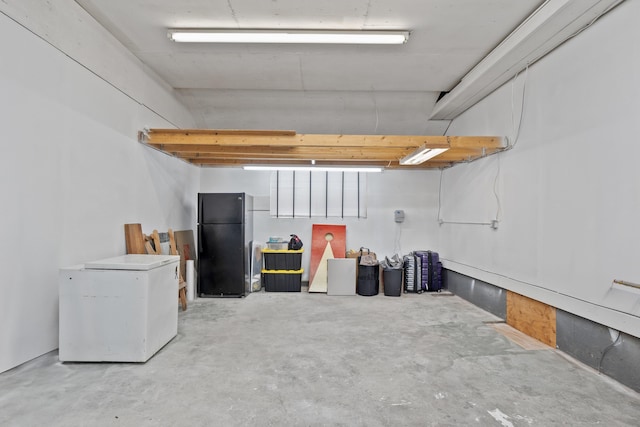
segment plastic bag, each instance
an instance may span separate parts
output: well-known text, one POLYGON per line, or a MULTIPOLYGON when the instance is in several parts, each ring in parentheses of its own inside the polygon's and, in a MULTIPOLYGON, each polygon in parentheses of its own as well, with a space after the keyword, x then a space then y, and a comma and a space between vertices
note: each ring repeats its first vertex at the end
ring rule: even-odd
POLYGON ((296 235, 294 234, 290 234, 291 238, 288 244, 288 249, 291 250, 299 250, 303 247, 303 243, 300 238, 296 235))
POLYGON ((404 265, 404 263, 402 259, 400 259, 399 254, 394 254, 391 259, 389 257, 385 257, 385 259, 381 261, 380 262, 381 267, 386 270, 397 269, 402 269, 404 265))
POLYGON ((361 247, 359 253, 359 264, 365 266, 373 266, 378 265, 378 261, 374 252, 372 252, 367 248, 361 247))

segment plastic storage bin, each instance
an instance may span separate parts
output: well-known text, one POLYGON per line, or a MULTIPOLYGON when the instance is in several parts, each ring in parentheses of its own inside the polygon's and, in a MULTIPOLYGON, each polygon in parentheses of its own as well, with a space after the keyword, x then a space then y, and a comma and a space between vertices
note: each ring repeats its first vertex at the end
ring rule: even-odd
POLYGON ((267 242, 267 245, 268 249, 276 251, 281 250, 287 250, 288 248, 288 242, 267 242))
POLYGON ((301 277, 303 272, 303 268, 298 270, 263 270, 262 273, 265 289, 268 292, 301 292, 301 277))
POLYGON ((264 269, 267 270, 301 270, 301 262, 303 249, 297 250, 283 250, 263 249, 264 269))

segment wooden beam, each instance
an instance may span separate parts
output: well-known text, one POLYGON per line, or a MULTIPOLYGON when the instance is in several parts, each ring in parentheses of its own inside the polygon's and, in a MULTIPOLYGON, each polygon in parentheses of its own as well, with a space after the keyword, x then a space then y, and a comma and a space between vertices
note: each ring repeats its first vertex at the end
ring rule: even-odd
POLYGON ((272 147, 250 146, 245 147, 235 146, 210 146, 210 147, 198 145, 198 149, 193 149, 193 146, 182 146, 181 145, 162 145, 160 148, 164 151, 174 153, 181 156, 191 156, 199 154, 204 154, 212 156, 225 155, 243 155, 247 156, 256 155, 260 156, 265 155, 291 155, 312 156, 325 153, 335 154, 336 153, 347 153, 350 155, 364 155, 373 152, 380 156, 392 157, 405 155, 412 149, 402 148, 394 148, 384 147, 372 149, 364 147, 346 147, 342 148, 334 147, 299 147, 295 146, 285 147, 272 147))
POLYGON ((286 131, 275 131, 271 133, 267 131, 234 131, 228 134, 218 130, 177 130, 151 129, 140 137, 141 142, 155 146, 163 144, 182 145, 217 145, 246 146, 250 145, 259 146, 300 146, 345 147, 353 146, 360 147, 395 147, 416 148, 422 145, 426 145, 433 148, 443 148, 447 147, 456 148, 506 148, 505 138, 494 136, 431 136, 409 135, 353 135, 331 134, 291 134, 286 131))
MULTIPOLYGON (((316 166, 341 166, 345 167, 352 166, 363 166, 363 162, 368 166, 375 166, 393 169, 404 169, 408 170, 415 169, 437 169, 449 167, 454 163, 445 161, 440 162, 431 160, 419 165, 400 165, 397 160, 394 161, 316 161, 316 166)), ((193 159, 189 161, 195 165, 206 166, 237 167, 245 165, 254 165, 311 166, 310 161, 300 160, 271 160, 267 161, 260 159, 247 159, 243 160, 237 159, 193 159)))
POLYGON ((245 153, 241 152, 231 153, 203 152, 191 153, 175 152, 174 155, 186 159, 214 158, 241 159, 259 159, 272 160, 279 159, 322 160, 380 160, 385 161, 401 159, 405 155, 401 152, 387 152, 375 150, 349 149, 335 151, 331 150, 321 151, 317 150, 301 152, 294 150, 287 152, 275 153, 270 151, 260 152, 251 152, 245 153))
MULTIPOLYGON (((191 158, 235 157, 240 158, 285 156, 318 160, 329 156, 344 155, 348 157, 366 157, 386 159, 393 159, 405 157, 411 150, 396 148, 375 148, 351 147, 340 149, 334 147, 324 148, 300 147, 250 147, 246 149, 242 147, 212 147, 196 150, 174 145, 163 145, 161 149, 176 156, 184 158, 191 158)), ((466 149, 452 149, 438 155, 438 159, 460 160, 477 157, 499 151, 495 148, 484 150, 470 148, 466 149)))
MULTIPOLYGON (((196 150, 174 151, 170 148, 181 148, 175 146, 165 147, 165 151, 186 160, 203 159, 255 159, 274 160, 280 159, 321 160, 356 160, 365 161, 374 160, 393 161, 401 159, 408 154, 407 150, 382 148, 371 149, 353 148, 337 149, 333 147, 325 149, 317 149, 306 147, 295 147, 284 149, 280 147, 274 148, 259 147, 245 150, 240 147, 216 147, 205 150, 196 150)), ((463 149, 452 149, 437 156, 435 161, 469 161, 490 154, 496 150, 463 149)))
POLYGON ((296 135, 296 131, 292 130, 273 130, 231 129, 151 129, 147 132, 143 132, 143 134, 147 133, 149 134, 153 132, 169 135, 232 135, 265 136, 291 136, 296 135))

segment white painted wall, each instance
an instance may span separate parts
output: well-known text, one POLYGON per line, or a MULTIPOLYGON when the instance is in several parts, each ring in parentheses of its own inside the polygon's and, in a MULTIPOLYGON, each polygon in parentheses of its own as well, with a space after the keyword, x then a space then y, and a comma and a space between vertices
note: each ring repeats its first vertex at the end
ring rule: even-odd
MULTIPOLYGON (((640 169, 637 164, 640 153, 637 137, 640 133, 640 53, 637 43, 640 38, 640 2, 628 1, 530 68, 526 80, 525 106, 520 135, 515 148, 502 154, 447 170, 443 173, 442 220, 485 222, 495 218, 498 208, 493 184, 500 200, 499 230, 495 231, 488 226, 443 224, 440 228, 439 245, 446 267, 515 291, 636 336, 640 336, 640 295, 635 291, 611 289, 614 278, 640 284, 640 228, 637 223, 640 211, 640 169)), ((513 84, 507 84, 454 121, 449 130, 451 135, 482 134, 515 135, 512 124, 512 102, 515 106, 515 119, 519 117, 524 74, 513 84)))
POLYGON ((145 65, 73 0, 41 1, 43 0, 2 0, 0 4, 0 11, 49 43, 101 78, 107 81, 117 89, 154 112, 177 127, 185 123, 193 123, 191 114, 178 101, 172 88, 145 65))
MULTIPOLYGON (((58 341, 58 271, 60 267, 125 253, 123 223, 141 222, 145 231, 191 228, 195 217, 195 196, 199 182, 199 169, 138 144, 135 133, 144 127, 171 127, 173 122, 185 127, 192 126, 188 112, 138 64, 127 55, 105 56, 116 47, 112 38, 98 30, 81 32, 73 41, 97 58, 110 65, 111 70, 100 77, 68 56, 77 52, 62 52, 4 15, 0 13, 0 125, 2 129, 0 167, 1 224, 0 267, 4 273, 0 288, 0 372, 56 348, 58 341), (168 121, 152 111, 162 111, 168 121), (129 92, 126 82, 136 89, 129 92)), ((31 5, 24 22, 37 31, 42 28, 32 18, 48 10, 44 2, 17 2, 10 6, 3 2, 3 12, 16 12, 8 9, 31 5)), ((72 34, 79 16, 86 22, 90 17, 81 15, 69 1, 67 20, 59 9, 50 17, 72 34)))
POLYGON ((269 213, 270 172, 249 171, 227 168, 212 168, 201 170, 201 192, 244 192, 254 196, 254 241, 265 243, 270 236, 287 237, 291 234, 297 234, 302 240, 306 249, 303 255, 304 280, 308 280, 312 224, 345 224, 347 231, 346 248, 356 250, 363 246, 369 248, 377 254, 379 258, 397 253, 401 255, 410 251, 420 249, 429 249, 435 246, 435 238, 437 231, 437 189, 439 172, 429 171, 386 171, 380 174, 374 173, 367 174, 367 218, 272 218, 269 213), (394 223, 394 213, 395 209, 404 209, 406 217, 405 222, 401 224, 394 223))

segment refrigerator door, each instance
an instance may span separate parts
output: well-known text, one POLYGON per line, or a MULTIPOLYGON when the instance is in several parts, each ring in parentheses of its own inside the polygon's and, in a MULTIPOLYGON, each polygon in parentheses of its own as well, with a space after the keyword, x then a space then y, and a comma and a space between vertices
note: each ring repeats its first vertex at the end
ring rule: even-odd
POLYGON ((243 224, 200 224, 198 228, 199 236, 199 259, 198 266, 199 270, 198 291, 199 296, 244 296, 246 291, 245 278, 245 256, 243 224))
POLYGON ((242 223, 244 220, 244 209, 245 193, 199 193, 199 211, 198 220, 199 224, 215 224, 242 223))

